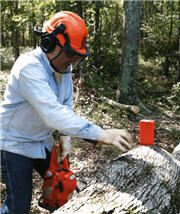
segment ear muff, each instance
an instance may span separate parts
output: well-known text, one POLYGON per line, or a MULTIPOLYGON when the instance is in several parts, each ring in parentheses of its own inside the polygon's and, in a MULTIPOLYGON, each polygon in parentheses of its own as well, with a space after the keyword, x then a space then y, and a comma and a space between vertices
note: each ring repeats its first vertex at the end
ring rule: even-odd
POLYGON ((41 33, 41 32, 35 29, 35 32, 40 35, 40 32, 41 34, 41 42, 40 46, 43 51, 43 52, 48 53, 52 52, 57 44, 61 45, 60 44, 59 41, 56 37, 57 34, 64 34, 64 32, 66 28, 66 26, 62 23, 60 23, 55 29, 55 30, 50 33, 41 33))
POLYGON ((51 34, 46 34, 48 35, 43 35, 41 39, 41 43, 40 46, 43 52, 48 53, 49 53, 53 51, 57 43, 55 40, 55 38, 52 38, 51 34))

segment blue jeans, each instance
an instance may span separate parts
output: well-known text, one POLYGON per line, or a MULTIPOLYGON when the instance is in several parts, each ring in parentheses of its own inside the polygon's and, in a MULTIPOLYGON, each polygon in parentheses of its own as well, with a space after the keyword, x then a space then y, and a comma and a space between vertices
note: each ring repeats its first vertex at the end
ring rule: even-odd
POLYGON ((38 171, 42 178, 44 174, 49 165, 50 157, 50 153, 46 150, 47 156, 46 160, 42 159, 32 159, 24 156, 9 152, 1 150, 1 166, 4 179, 6 186, 6 196, 4 205, 2 206, 0 210, 0 214, 27 214, 29 213, 32 196, 32 176, 33 168, 34 168, 38 171))

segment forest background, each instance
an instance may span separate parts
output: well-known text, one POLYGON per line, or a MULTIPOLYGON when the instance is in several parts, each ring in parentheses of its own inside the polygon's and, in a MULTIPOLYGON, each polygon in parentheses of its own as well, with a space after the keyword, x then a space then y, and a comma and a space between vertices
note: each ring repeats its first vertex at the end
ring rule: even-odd
MULTIPOLYGON (((40 38, 34 33, 34 26, 42 27, 45 20, 55 13, 62 10, 72 11, 80 15, 85 21, 87 25, 89 34, 88 42, 91 52, 90 56, 85 60, 82 66, 77 69, 74 73, 75 92, 77 95, 75 99, 75 108, 79 106, 78 103, 82 98, 81 94, 87 91, 87 94, 93 94, 97 97, 106 97, 118 102, 125 104, 138 105, 142 114, 158 114, 167 113, 176 115, 179 119, 180 109, 180 31, 180 1, 176 0, 172 1, 106 1, 79 1, 36 0, 32 1, 1 1, 1 70, 6 73, 10 72, 11 67, 19 55, 36 47, 40 44, 40 38), (137 49, 132 49, 130 55, 125 49, 131 49, 134 40, 136 40, 137 49), (125 87, 129 85, 129 93, 124 93, 121 87, 125 87), (132 26, 139 22, 139 24, 133 30, 132 26), (134 10, 129 7, 134 8, 139 6, 139 10, 134 10), (128 62, 131 66, 124 65, 123 62, 128 62), (128 15, 130 24, 126 26, 126 22, 128 22, 128 15), (85 86, 86 90, 82 88, 82 82, 85 86), (128 6, 127 2, 132 2, 128 6)), ((97 119, 94 111, 90 108, 98 124, 101 119, 97 119)), ((88 99, 90 95, 85 102, 87 105, 85 109, 90 107, 88 99)), ((100 99, 97 104, 101 104, 100 99)))
MULTIPOLYGON (((14 61, 22 52, 28 49, 36 48, 40 43, 40 38, 38 38, 34 31, 34 27, 38 25, 42 27, 43 23, 54 13, 62 10, 73 11, 80 15, 85 21, 88 27, 89 35, 88 44, 91 50, 91 54, 81 68, 75 74, 83 76, 90 87, 96 87, 105 95, 124 103, 131 104, 138 104, 135 99, 130 101, 127 97, 134 96, 132 89, 125 99, 118 96, 118 89, 122 86, 118 85, 122 83, 128 84, 125 77, 122 82, 123 73, 127 73, 123 66, 123 62, 125 62, 126 54, 123 54, 123 46, 128 47, 128 41, 125 41, 125 32, 128 26, 124 26, 129 14, 124 14, 123 1, 64 1, 48 0, 46 1, 38 0, 32 1, 1 1, 1 48, 2 46, 1 67, 2 70, 11 68, 14 61), (9 57, 9 53, 13 53, 12 57, 9 57)), ((135 34, 132 28, 129 32, 131 35, 127 39, 138 40, 138 50, 133 54, 138 56, 139 52, 139 66, 133 74, 132 79, 136 82, 131 87, 137 88, 138 92, 134 94, 143 100, 145 94, 146 101, 152 99, 147 99, 147 94, 152 96, 157 89, 160 98, 162 93, 166 92, 161 88, 164 88, 163 83, 167 82, 166 90, 169 95, 179 89, 180 73, 180 58, 179 54, 180 50, 180 2, 177 0, 172 1, 134 1, 139 3, 140 11, 129 11, 134 22, 130 20, 133 26, 140 21, 139 30, 139 34, 135 34), (156 76, 159 87, 149 88, 155 83, 154 76, 156 76), (140 13, 140 19, 138 20, 136 13, 140 13), (147 71, 148 78, 144 72, 147 71), (144 64, 144 69, 140 66, 144 64)), ((180 107, 172 105, 173 111, 178 112, 180 107)), ((136 67, 136 62, 131 63, 136 67)))
MULTIPOLYGON (((123 38, 126 32, 125 21, 128 17, 125 13, 125 6, 124 1, 120 0, 116 1, 76 1, 72 0, 68 1, 48 0, 31 0, 26 1, 1 1, 1 48, 0 95, 2 101, 5 88, 8 80, 8 76, 15 60, 21 54, 37 47, 40 43, 40 39, 34 32, 34 25, 42 26, 44 21, 49 19, 51 15, 59 11, 65 10, 74 12, 78 14, 83 18, 87 25, 89 34, 88 43, 91 53, 81 66, 73 72, 74 88, 74 109, 76 113, 99 125, 103 128, 125 128, 129 130, 133 136, 135 143, 139 144, 139 122, 142 118, 155 120, 156 127, 155 132, 155 143, 170 152, 180 143, 180 1, 176 0, 172 1, 141 1, 139 13, 140 19, 139 32, 137 40, 138 47, 138 51, 132 54, 137 55, 138 63, 133 74, 133 85, 136 89, 136 99, 121 99, 119 94, 125 69, 123 63, 125 59, 124 49, 128 46, 128 41, 123 38), (124 104, 139 106, 140 110, 137 114, 126 108, 122 108, 107 102, 102 97, 124 104)), ((82 144, 77 142, 74 146, 74 155, 72 155, 72 162, 75 155, 84 160, 80 155, 89 156, 95 160, 106 160, 118 155, 114 148, 104 148, 95 152, 96 158, 89 154, 89 144, 87 145, 83 144, 83 148, 86 153, 78 151, 82 144)), ((31 213, 39 213, 35 204, 31 213)), ((136 18, 135 14, 131 14, 131 19, 136 23, 136 18)), ((72 167, 76 167, 81 161, 77 163, 73 163, 72 167)), ((129 36, 133 39, 136 36, 133 34, 129 36)), ((2 183, 2 189, 5 189, 2 183)))

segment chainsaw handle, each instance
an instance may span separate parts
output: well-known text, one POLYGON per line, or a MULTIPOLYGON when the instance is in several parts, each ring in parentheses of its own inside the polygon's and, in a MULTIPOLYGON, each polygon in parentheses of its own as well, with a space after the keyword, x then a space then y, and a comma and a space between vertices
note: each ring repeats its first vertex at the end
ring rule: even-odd
POLYGON ((51 154, 51 158, 49 168, 53 169, 54 170, 58 169, 59 167, 58 158, 59 154, 59 150, 62 148, 59 146, 54 146, 51 154))
POLYGON ((59 152, 61 148, 61 146, 57 145, 59 146, 54 146, 52 151, 50 163, 49 168, 56 170, 60 168, 60 166, 64 169, 69 170, 69 166, 68 157, 64 157, 66 158, 60 163, 58 163, 58 160, 59 152))
POLYGON ((54 208, 49 206, 48 204, 44 204, 41 202, 43 198, 42 195, 38 200, 38 204, 40 207, 50 211, 52 213, 60 207, 58 207, 54 208))
POLYGON ((62 168, 68 170, 69 170, 69 162, 68 158, 70 157, 66 156, 64 160, 62 162, 62 168))

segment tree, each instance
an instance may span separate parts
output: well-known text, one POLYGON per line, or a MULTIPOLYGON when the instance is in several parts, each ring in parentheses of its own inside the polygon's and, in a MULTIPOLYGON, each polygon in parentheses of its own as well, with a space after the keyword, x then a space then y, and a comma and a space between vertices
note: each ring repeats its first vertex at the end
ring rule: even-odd
POLYGON ((91 213, 98 214, 96 213, 107 214, 139 213, 154 214, 179 214, 180 206, 180 182, 179 178, 180 168, 180 143, 174 150, 173 154, 170 154, 164 150, 157 146, 140 146, 122 155, 118 158, 110 163, 102 166, 101 170, 97 172, 95 177, 84 190, 79 193, 63 207, 53 213, 55 214, 72 214, 70 213, 78 214, 85 213, 89 214, 91 213))
POLYGON ((141 28, 141 31, 143 31, 143 35, 141 38, 140 52, 143 57, 146 61, 149 60, 157 60, 158 62, 157 64, 163 68, 161 74, 166 76, 170 80, 173 82, 176 77, 177 80, 178 73, 178 69, 179 57, 178 53, 179 29, 179 0, 175 0, 173 1, 144 1, 142 5, 143 7, 143 16, 141 28))
POLYGON ((171 39, 173 28, 173 23, 174 7, 174 3, 172 0, 171 5, 168 5, 171 9, 170 27, 169 32, 168 39, 167 54, 165 58, 164 66, 164 70, 166 77, 169 77, 170 76, 169 72, 169 68, 171 64, 170 57, 172 53, 171 52, 171 39))
POLYGON ((118 98, 119 102, 127 104, 138 104, 139 100, 137 92, 137 82, 138 60, 139 41, 140 25, 140 12, 141 4, 142 2, 137 0, 133 1, 124 0, 124 29, 123 50, 123 54, 122 58, 123 58, 122 72, 120 76, 119 97, 118 98))
POLYGON ((179 22, 178 26, 179 24, 178 33, 178 41, 179 45, 178 50, 178 57, 179 55, 178 60, 178 76, 177 81, 180 82, 180 0, 179 2, 179 6, 178 4, 179 8, 179 22))
POLYGON ((35 16, 36 18, 35 13, 35 6, 33 0, 32 3, 32 10, 31 8, 32 13, 31 11, 30 22, 31 23, 30 27, 32 38, 32 42, 33 48, 36 48, 36 44, 37 42, 36 37, 36 33, 34 31, 34 27, 36 24, 35 16))
POLYGON ((82 1, 76 1, 77 5, 77 10, 78 10, 77 14, 81 17, 83 17, 83 8, 82 1))
POLYGON ((19 56, 19 32, 18 23, 16 21, 16 17, 18 14, 18 3, 20 2, 16 1, 10 1, 8 2, 9 6, 12 19, 11 22, 11 33, 12 37, 11 42, 12 45, 15 58, 16 60, 19 56))

